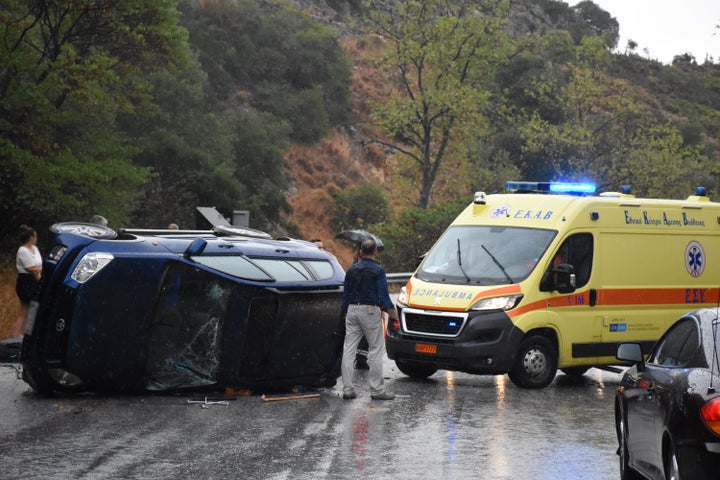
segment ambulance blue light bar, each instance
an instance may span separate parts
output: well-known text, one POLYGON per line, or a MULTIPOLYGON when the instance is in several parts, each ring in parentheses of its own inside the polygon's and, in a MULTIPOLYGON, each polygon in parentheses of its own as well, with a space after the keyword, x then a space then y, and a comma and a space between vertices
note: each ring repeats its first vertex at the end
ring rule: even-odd
POLYGON ((596 190, 596 185, 589 183, 557 182, 529 182, 507 181, 505 190, 517 193, 561 193, 577 195, 593 194, 596 190))

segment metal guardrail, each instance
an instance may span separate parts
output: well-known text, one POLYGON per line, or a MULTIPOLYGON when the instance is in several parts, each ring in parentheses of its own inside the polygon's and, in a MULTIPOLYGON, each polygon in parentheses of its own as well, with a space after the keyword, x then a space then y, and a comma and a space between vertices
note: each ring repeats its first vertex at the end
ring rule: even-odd
POLYGON ((409 280, 413 273, 414 272, 406 272, 402 273, 386 273, 386 276, 388 283, 405 283, 409 280))

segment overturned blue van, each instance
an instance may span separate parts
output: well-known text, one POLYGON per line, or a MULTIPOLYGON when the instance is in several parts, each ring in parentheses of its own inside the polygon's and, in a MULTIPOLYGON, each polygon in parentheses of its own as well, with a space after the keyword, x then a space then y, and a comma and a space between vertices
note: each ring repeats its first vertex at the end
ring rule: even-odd
POLYGON ((25 382, 41 394, 82 390, 101 391, 173 391, 187 389, 247 389, 333 386, 339 373, 343 339, 341 312, 344 271, 334 256, 308 242, 286 238, 275 239, 257 230, 233 227, 216 227, 210 231, 146 230, 130 229, 116 231, 99 225, 72 222, 53 225, 54 236, 43 264, 43 273, 37 301, 31 304, 20 356, 25 382))

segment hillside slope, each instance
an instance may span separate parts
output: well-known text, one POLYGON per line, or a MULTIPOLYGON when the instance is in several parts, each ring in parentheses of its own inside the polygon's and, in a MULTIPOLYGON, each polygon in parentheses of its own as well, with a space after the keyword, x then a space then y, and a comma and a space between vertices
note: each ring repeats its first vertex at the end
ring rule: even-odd
MULTIPOLYGON (((306 239, 321 238, 328 249, 336 255, 344 266, 350 266, 353 252, 347 242, 334 240, 335 231, 332 222, 334 216, 332 195, 337 191, 348 189, 364 181, 372 181, 386 186, 391 180, 393 157, 391 153, 371 140, 377 135, 369 125, 367 99, 379 98, 378 85, 382 85, 373 66, 373 60, 379 51, 372 43, 353 37, 345 37, 342 41, 343 48, 354 62, 352 82, 352 104, 354 124, 335 128, 329 136, 311 145, 293 145, 286 154, 287 173, 292 183, 289 200, 293 210, 288 222, 294 226, 299 237, 306 239)), ((392 199, 392 190, 387 187, 388 196, 392 199)))
MULTIPOLYGON (((394 198, 391 187, 393 158, 392 152, 372 141, 380 135, 369 123, 369 113, 368 100, 382 98, 381 88, 384 84, 373 63, 381 54, 379 43, 349 34, 349 16, 357 12, 358 2, 351 0, 294 0, 294 4, 302 11, 324 24, 336 29, 341 36, 341 45, 353 63, 352 96, 353 124, 336 128, 329 136, 312 145, 293 145, 286 154, 287 173, 292 184, 288 200, 294 210, 286 220, 295 228, 295 235, 305 239, 321 238, 329 250, 336 254, 345 267, 351 262, 353 252, 346 243, 334 240, 333 217, 333 193, 341 189, 351 188, 364 180, 374 181, 386 187, 388 198, 395 211, 411 204, 406 198, 394 198)), ((512 15, 515 34, 522 35, 532 31, 547 31, 559 27, 544 9, 533 4, 520 2, 514 5, 512 15)))
MULTIPOLYGON (((397 211, 411 204, 411 200, 393 190, 393 169, 397 164, 392 152, 372 141, 379 135, 369 124, 369 99, 383 99, 384 80, 376 73, 374 60, 380 56, 379 44, 366 38, 352 36, 347 18, 357 11, 357 0, 295 0, 295 5, 318 21, 338 30, 344 50, 353 63, 352 92, 353 123, 336 128, 331 134, 316 144, 291 147, 286 156, 287 173, 294 185, 289 194, 289 201, 294 210, 287 220, 294 228, 293 233, 304 238, 322 238, 347 266, 351 255, 348 245, 330 240, 336 233, 333 229, 333 192, 350 188, 364 180, 376 182, 383 186, 392 209, 397 211)), ((720 143, 720 64, 698 65, 693 58, 680 59, 668 66, 643 58, 631 51, 624 54, 614 53, 603 70, 608 86, 628 82, 631 100, 647 109, 647 116, 669 124, 681 134, 682 147, 691 150, 704 162, 701 167, 684 172, 684 181, 695 186, 704 185, 713 196, 720 190, 720 184, 715 173, 720 143)), ((577 47, 584 35, 602 34, 609 51, 617 40, 618 24, 606 11, 592 7, 579 13, 565 2, 553 0, 514 0, 510 16, 514 35, 543 34, 557 30, 568 32, 577 47)), ((544 56, 537 55, 518 62, 504 74, 510 84, 518 76, 528 82, 535 81, 533 75, 555 75, 554 82, 566 82, 569 70, 562 60, 555 59, 555 71, 544 56)), ((535 180, 551 174, 542 171, 544 159, 533 169, 529 163, 533 158, 523 156, 522 146, 510 125, 498 125, 498 139, 507 138, 502 145, 509 153, 506 161, 518 163, 523 171, 535 180)), ((524 89, 529 85, 521 80, 508 95, 508 101, 524 107, 532 104, 533 95, 524 89)), ((560 119, 565 113, 561 103, 547 105, 560 119)), ((662 194, 669 195, 667 186, 659 188, 662 194)), ((619 87, 613 92, 622 97, 619 87)), ((509 87, 500 80, 503 89, 509 87)))

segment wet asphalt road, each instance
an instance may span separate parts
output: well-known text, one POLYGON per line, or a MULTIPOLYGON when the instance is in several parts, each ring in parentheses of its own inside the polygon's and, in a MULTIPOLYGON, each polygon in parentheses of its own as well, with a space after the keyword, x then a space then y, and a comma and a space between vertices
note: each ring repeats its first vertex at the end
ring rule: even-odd
POLYGON ((606 480, 619 478, 613 420, 613 396, 621 375, 593 369, 577 380, 560 373, 546 390, 523 390, 513 385, 506 376, 478 376, 442 371, 423 382, 413 381, 398 371, 390 360, 385 361, 386 386, 399 395, 394 401, 374 401, 370 399, 364 371, 359 371, 359 399, 342 400, 339 386, 320 392, 319 398, 264 402, 259 395, 237 397, 226 405, 187 404, 195 395, 171 396, 111 396, 89 395, 61 398, 46 398, 36 395, 17 375, 18 364, 0 363, 0 479, 386 479, 419 479, 606 480))

